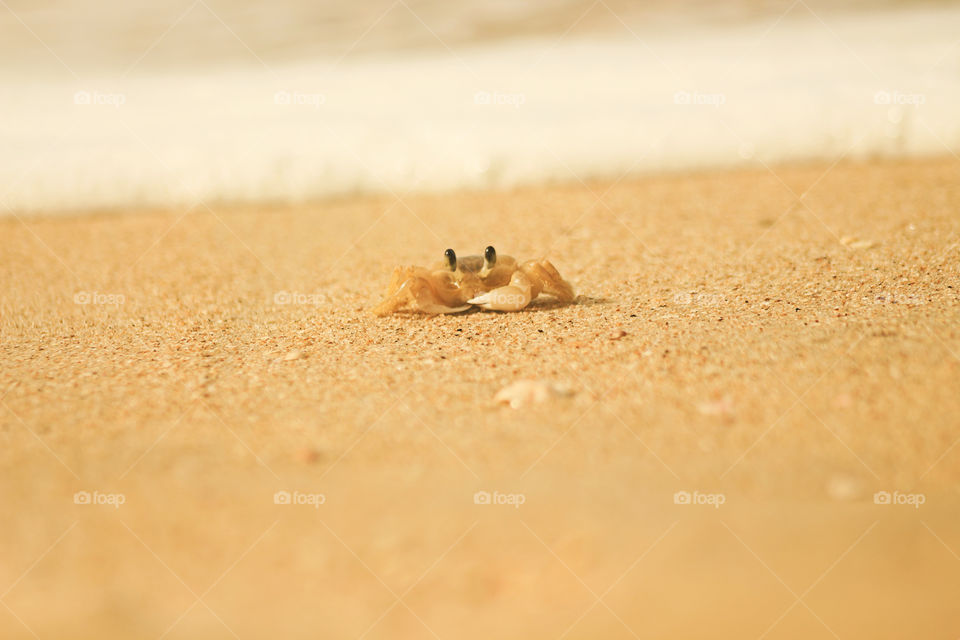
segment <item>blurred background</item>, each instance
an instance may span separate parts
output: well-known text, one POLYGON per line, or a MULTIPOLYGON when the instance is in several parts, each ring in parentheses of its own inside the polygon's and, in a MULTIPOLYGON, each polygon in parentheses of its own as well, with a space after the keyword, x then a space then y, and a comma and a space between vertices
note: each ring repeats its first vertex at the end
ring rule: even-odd
POLYGON ((531 2, 377 0, 347 5, 286 0, 270 3, 187 0, 181 3, 3 0, 0 4, 0 87, 0 207, 17 211, 188 205, 200 202, 288 202, 361 192, 500 187, 547 180, 573 181, 638 172, 881 155, 945 154, 960 143, 956 106, 960 101, 960 4, 943 2, 623 2, 618 0, 531 2))
POLYGON ((498 187, 549 180, 570 181, 640 172, 907 154, 945 154, 960 143, 956 106, 960 100, 960 3, 798 0, 733 2, 585 0, 550 2, 374 0, 359 3, 271 2, 204 0, 87 3, 79 0, 0 0, 0 141, 0 211, 179 206, 207 202, 291 202, 352 193, 498 187))

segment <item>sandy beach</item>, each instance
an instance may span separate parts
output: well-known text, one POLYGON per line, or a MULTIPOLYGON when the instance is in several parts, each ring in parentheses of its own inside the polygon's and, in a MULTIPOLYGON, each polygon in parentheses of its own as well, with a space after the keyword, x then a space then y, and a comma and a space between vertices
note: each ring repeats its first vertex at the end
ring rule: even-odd
POLYGON ((0 634, 5 638, 490 638, 706 637, 753 638, 956 638, 960 631, 960 382, 960 243, 960 160, 947 158, 774 167, 444 194, 398 193, 275 207, 200 205, 188 209, 0 218, 0 556, 0 634), (549 257, 580 294, 573 306, 540 300, 522 313, 371 316, 394 265, 434 263, 447 247, 478 254, 488 243, 517 258, 549 257), (524 378, 554 384, 571 391, 519 409, 493 404, 497 391, 524 378))

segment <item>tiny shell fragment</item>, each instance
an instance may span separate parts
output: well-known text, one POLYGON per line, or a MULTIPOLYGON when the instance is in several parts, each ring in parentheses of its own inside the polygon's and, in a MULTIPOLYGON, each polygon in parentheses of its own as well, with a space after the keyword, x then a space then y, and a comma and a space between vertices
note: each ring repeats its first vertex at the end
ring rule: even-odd
POLYGON ((494 402, 498 404, 508 404, 511 408, 516 409, 532 404, 539 404, 555 398, 570 396, 572 392, 569 388, 540 380, 520 380, 509 385, 500 390, 494 397, 494 402))
POLYGON ((854 236, 844 236, 840 238, 840 243, 852 249, 868 249, 873 247, 877 244, 871 240, 859 239, 854 236))

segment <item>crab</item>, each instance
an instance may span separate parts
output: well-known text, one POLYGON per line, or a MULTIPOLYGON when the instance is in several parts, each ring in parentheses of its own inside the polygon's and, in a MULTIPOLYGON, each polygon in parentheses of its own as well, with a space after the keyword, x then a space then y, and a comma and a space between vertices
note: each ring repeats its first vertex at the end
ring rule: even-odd
POLYGON ((453 249, 446 249, 442 262, 432 268, 405 266, 395 268, 383 301, 372 310, 375 315, 384 316, 406 308, 429 314, 447 314, 465 311, 475 306, 483 309, 501 311, 520 311, 541 294, 551 295, 561 302, 570 304, 575 297, 573 288, 547 259, 543 258, 519 262, 511 256, 498 256, 493 246, 487 246, 482 256, 474 255, 458 258, 453 249))

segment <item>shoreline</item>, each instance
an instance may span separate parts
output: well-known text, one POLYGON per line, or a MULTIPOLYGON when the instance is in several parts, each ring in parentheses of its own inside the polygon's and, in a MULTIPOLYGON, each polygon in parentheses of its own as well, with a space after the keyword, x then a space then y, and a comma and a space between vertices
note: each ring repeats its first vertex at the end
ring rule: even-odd
MULTIPOLYGON (((584 187, 600 193, 609 185, 621 182, 682 182, 694 179, 707 179, 713 176, 737 176, 767 173, 822 171, 833 164, 834 159, 813 157, 798 159, 767 166, 761 163, 731 167, 723 164, 690 168, 678 168, 630 172, 617 178, 598 176, 584 177, 581 181, 574 177, 491 188, 479 186, 440 190, 421 190, 416 188, 398 193, 401 198, 455 198, 474 199, 494 195, 501 197, 550 190, 569 190, 584 187)), ((389 192, 345 192, 332 194, 298 203, 290 203, 280 200, 246 201, 200 201, 175 207, 118 205, 113 207, 85 208, 0 210, 0 221, 18 219, 39 222, 69 219, 118 219, 128 216, 144 216, 163 217, 182 214, 207 207, 219 213, 250 214, 348 206, 360 203, 372 206, 395 199, 389 192)), ((836 165, 850 168, 940 165, 953 159, 948 153, 925 153, 914 156, 902 156, 878 154, 860 158, 843 157, 836 165)))
POLYGON ((909 157, 947 152, 959 143, 952 106, 960 102, 960 87, 951 71, 958 62, 951 25, 960 17, 957 7, 914 8, 832 17, 828 26, 798 8, 776 24, 728 24, 703 30, 639 28, 637 33, 611 17, 619 35, 602 38, 564 38, 555 42, 513 40, 458 51, 382 58, 352 55, 338 61, 316 56, 274 66, 242 56, 245 68, 229 73, 191 63, 196 72, 155 76, 143 69, 119 76, 102 73, 64 75, 59 64, 47 82, 36 82, 46 67, 25 78, 7 77, 0 115, 15 126, 0 134, 9 154, 0 158, 1 201, 15 210, 145 206, 178 207, 205 202, 279 201, 296 206, 333 194, 490 189, 627 173, 770 165, 817 158, 909 157), (572 85, 584 99, 571 98, 572 85))

